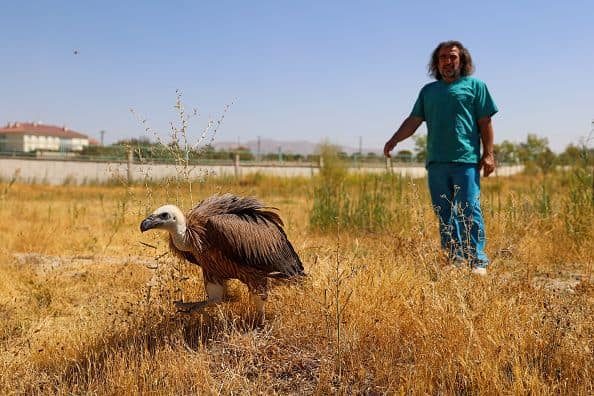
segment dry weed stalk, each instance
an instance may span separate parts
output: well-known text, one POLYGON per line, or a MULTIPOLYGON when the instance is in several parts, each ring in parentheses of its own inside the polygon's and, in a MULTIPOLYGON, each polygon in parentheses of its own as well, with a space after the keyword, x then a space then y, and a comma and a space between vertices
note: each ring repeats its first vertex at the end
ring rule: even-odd
MULTIPOLYGON (((190 134, 190 120, 200 115, 195 107, 188 113, 182 99, 182 94, 181 90, 176 90, 176 101, 174 107, 177 117, 177 122, 170 122, 170 128, 167 141, 155 130, 148 124, 148 120, 139 116, 133 109, 131 110, 144 129, 147 135, 153 137, 160 147, 169 157, 173 158, 175 169, 175 176, 165 178, 164 183, 167 192, 167 196, 173 198, 178 206, 184 207, 188 196, 190 205, 195 202, 193 195, 193 180, 203 181, 208 175, 207 171, 199 167, 196 162, 207 149, 211 147, 228 111, 233 103, 226 105, 222 113, 218 119, 209 118, 198 139, 193 143, 190 134), (173 194, 168 193, 173 188, 173 194)), ((146 181, 150 179, 150 168, 146 168, 144 177, 146 189, 150 190, 146 181)), ((147 159, 142 157, 142 153, 138 149, 138 154, 141 164, 146 164, 147 159)))
POLYGON ((17 169, 14 173, 13 175, 6 185, 2 190, 0 194, 0 204, 3 206, 7 196, 14 184, 17 180, 20 174, 20 169, 17 169))
MULTIPOLYGON (((322 310, 326 324, 327 338, 334 339, 334 367, 333 386, 335 392, 342 392, 343 388, 343 374, 344 358, 343 354, 344 334, 343 324, 345 324, 345 309, 349 306, 354 290, 353 285, 356 280, 357 275, 363 267, 350 264, 345 265, 345 259, 342 251, 340 221, 336 218, 336 244, 334 252, 330 258, 333 264, 329 267, 324 279, 324 285, 320 286, 322 293, 321 299, 316 298, 317 291, 311 290, 311 298, 322 310)), ((319 256, 316 256, 314 267, 318 266, 319 256)))

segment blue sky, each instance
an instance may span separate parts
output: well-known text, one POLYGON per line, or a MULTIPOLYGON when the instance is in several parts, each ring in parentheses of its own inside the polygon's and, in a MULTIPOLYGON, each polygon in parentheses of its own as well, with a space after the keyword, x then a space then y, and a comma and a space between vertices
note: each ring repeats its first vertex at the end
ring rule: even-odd
MULTIPOLYGON (((530 132, 549 139, 552 150, 559 151, 589 134, 594 118, 594 1, 544 2, 543 1, 505 1, 465 4, 448 1, 137 1, 55 1, 3 2, 0 27, 2 94, 0 101, 0 124, 16 121, 35 121, 66 126, 99 139, 99 130, 105 130, 106 144, 124 138, 146 136, 144 129, 130 111, 131 107, 164 137, 175 118, 176 89, 182 90, 184 105, 198 109, 200 115, 190 121, 190 137, 197 139, 210 118, 218 119, 226 105, 232 104, 216 137, 218 141, 248 141, 257 137, 318 142, 326 138, 335 143, 357 147, 361 136, 364 148, 380 149, 410 111, 421 86, 430 81, 425 69, 431 52, 438 42, 457 38, 469 48, 477 65, 475 76, 486 82, 500 109, 494 120, 496 142, 507 140, 522 142, 530 132)), ((401 144, 396 150, 414 147, 411 141, 401 144)))

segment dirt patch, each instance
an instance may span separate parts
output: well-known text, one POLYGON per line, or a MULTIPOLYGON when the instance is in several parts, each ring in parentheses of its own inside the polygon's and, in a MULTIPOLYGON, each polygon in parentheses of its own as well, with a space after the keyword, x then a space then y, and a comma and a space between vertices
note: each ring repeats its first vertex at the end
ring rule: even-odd
POLYGON ((544 289, 553 292, 574 294, 576 291, 584 282, 589 283, 593 282, 592 276, 589 276, 574 272, 560 272, 553 275, 549 274, 536 276, 532 278, 532 283, 535 287, 544 289))
MULTIPOLYGON (((46 275, 54 270, 68 266, 84 267, 99 264, 123 265, 130 264, 140 264, 152 269, 157 265, 156 260, 138 256, 85 256, 81 255, 71 256, 59 256, 45 255, 38 253, 15 253, 13 256, 18 264, 25 265, 32 265, 40 275, 46 275)), ((79 270, 74 276, 78 275, 79 270)))

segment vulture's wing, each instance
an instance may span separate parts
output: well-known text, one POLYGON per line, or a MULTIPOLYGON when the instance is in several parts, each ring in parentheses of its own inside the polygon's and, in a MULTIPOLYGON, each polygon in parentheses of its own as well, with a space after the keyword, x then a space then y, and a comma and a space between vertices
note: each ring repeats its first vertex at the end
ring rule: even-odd
POLYGON ((223 214, 210 217, 204 227, 206 242, 209 247, 217 249, 225 256, 239 265, 246 266, 268 273, 275 273, 279 276, 286 277, 303 274, 303 266, 300 259, 280 226, 273 221, 278 217, 275 213, 266 211, 256 211, 247 216, 240 216, 233 214, 223 214))

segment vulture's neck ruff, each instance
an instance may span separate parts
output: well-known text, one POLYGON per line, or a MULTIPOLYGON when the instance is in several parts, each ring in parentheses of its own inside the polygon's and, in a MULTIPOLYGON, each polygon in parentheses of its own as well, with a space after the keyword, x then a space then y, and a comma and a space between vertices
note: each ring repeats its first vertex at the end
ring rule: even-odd
POLYGON ((187 234, 186 219, 182 211, 176 205, 166 205, 157 209, 141 223, 140 229, 143 232, 150 229, 163 229, 168 231, 176 248, 182 251, 191 251, 191 243, 187 234))

